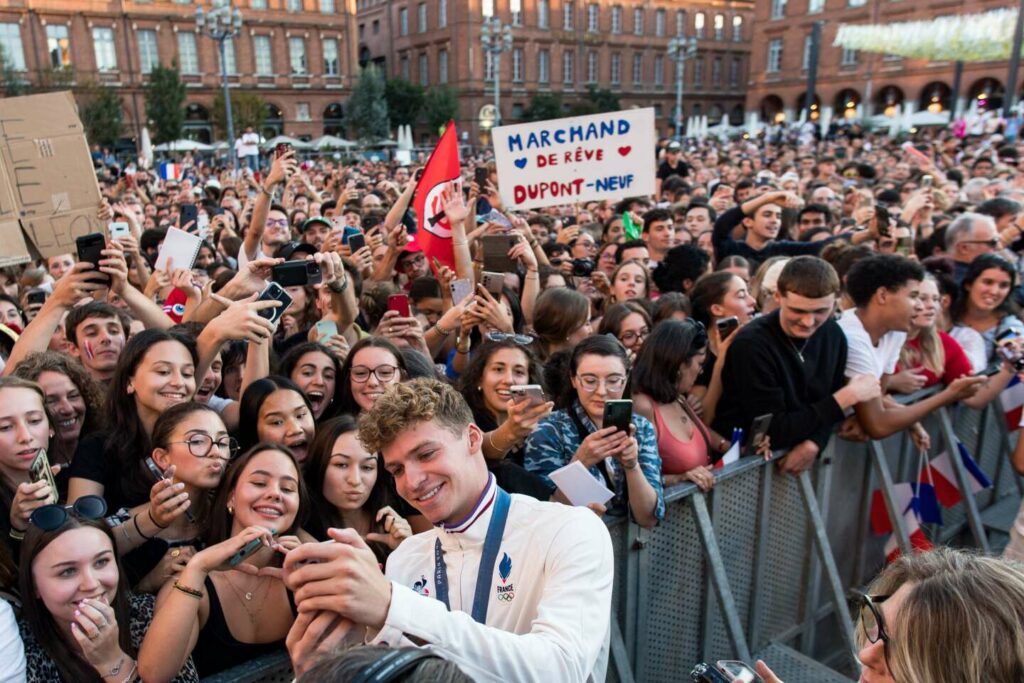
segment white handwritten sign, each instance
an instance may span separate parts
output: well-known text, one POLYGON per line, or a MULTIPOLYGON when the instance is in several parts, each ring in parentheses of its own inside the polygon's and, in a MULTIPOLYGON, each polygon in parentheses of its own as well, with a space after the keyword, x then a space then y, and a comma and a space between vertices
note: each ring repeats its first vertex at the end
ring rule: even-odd
POLYGON ((631 196, 653 195, 655 187, 655 140, 653 107, 499 127, 492 131, 501 198, 507 207, 521 209, 535 208, 596 200, 615 200, 631 196))

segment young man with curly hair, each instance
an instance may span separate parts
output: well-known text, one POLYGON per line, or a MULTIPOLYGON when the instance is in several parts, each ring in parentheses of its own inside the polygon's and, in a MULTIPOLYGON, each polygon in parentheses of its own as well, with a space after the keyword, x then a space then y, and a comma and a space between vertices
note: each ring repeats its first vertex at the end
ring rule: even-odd
POLYGON ((393 385, 360 420, 360 439, 369 451, 379 453, 401 496, 435 524, 435 529, 409 538, 392 554, 383 573, 373 554, 353 530, 329 530, 334 543, 306 544, 288 553, 285 563, 286 581, 301 611, 287 642, 298 674, 313 663, 316 655, 336 646, 363 626, 370 642, 422 646, 450 660, 475 680, 603 681, 607 663, 613 571, 612 547, 606 528, 591 511, 504 493, 487 470, 482 450, 483 435, 462 396, 446 383, 424 379, 393 385))

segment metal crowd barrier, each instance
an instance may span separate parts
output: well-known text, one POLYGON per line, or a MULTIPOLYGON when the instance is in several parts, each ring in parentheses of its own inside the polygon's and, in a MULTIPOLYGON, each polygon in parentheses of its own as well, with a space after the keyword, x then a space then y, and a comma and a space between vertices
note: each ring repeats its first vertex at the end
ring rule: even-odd
MULTIPOLYGON (((879 488, 891 513, 897 510, 892 486, 899 481, 917 481, 918 455, 904 432, 880 441, 854 443, 833 437, 813 468, 797 477, 780 473, 775 465, 782 452, 767 461, 757 457, 746 458, 719 471, 714 489, 707 495, 688 482, 666 490, 667 515, 660 527, 649 531, 624 519, 608 520, 616 561, 612 611, 612 633, 608 680, 614 683, 681 681, 696 662, 724 659, 765 660, 786 683, 826 683, 858 678, 853 618, 846 603, 849 589, 864 587, 884 564, 884 538, 873 537, 870 528, 871 491, 879 488)), ((959 407, 937 410, 926 419, 934 457, 960 438, 994 484, 976 495, 965 493, 963 502, 943 512, 944 526, 927 530, 933 542, 991 551, 993 537, 1003 541, 1018 510, 1024 485, 1007 461, 1015 435, 1009 434, 998 399, 981 411, 959 407)), ((270 655, 205 680, 221 682, 291 681, 291 671, 286 655, 270 655)), ((890 514, 902 552, 909 552, 910 544, 902 514, 890 514)), ((960 458, 953 457, 953 473, 962 492, 971 492, 960 458)), ((902 399, 908 403, 932 394, 934 388, 902 399)))

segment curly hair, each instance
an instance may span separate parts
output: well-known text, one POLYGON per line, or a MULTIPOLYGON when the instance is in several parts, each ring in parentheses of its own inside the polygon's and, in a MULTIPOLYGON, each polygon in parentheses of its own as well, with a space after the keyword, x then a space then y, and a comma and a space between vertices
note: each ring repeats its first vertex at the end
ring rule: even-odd
POLYGON ((460 436, 465 428, 474 420, 467 402, 456 389, 441 381, 432 379, 417 379, 404 383, 390 385, 375 403, 372 409, 363 413, 359 420, 359 439, 370 453, 379 453, 396 439, 400 433, 421 422, 435 421, 456 436, 460 436))
POLYGON ((99 430, 104 427, 103 410, 104 396, 102 387, 85 369, 78 361, 71 357, 52 351, 42 351, 31 354, 16 365, 12 375, 38 383, 39 376, 45 372, 53 372, 63 374, 77 387, 86 405, 86 413, 84 423, 80 434, 80 438, 99 430))

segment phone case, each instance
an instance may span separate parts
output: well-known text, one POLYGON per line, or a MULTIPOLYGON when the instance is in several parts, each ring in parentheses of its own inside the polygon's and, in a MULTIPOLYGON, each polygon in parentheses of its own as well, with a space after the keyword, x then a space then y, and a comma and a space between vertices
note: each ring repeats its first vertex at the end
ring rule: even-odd
POLYGON ((41 448, 30 466, 29 478, 32 483, 45 480, 48 484, 51 491, 49 503, 55 503, 58 499, 58 489, 50 467, 46 450, 41 448))
POLYGON ((273 323, 277 321, 292 302, 292 298, 277 282, 272 282, 260 295, 257 300, 261 301, 272 300, 277 300, 283 302, 277 307, 264 309, 259 311, 258 314, 273 323))
POLYGON ((393 310, 398 311, 399 315, 406 318, 411 317, 409 302, 408 296, 399 294, 390 296, 388 300, 388 310, 393 310))
POLYGON ((504 273, 515 271, 517 262, 508 256, 508 252, 515 245, 516 237, 507 235, 485 235, 482 237, 484 254, 484 266, 487 271, 504 273))

